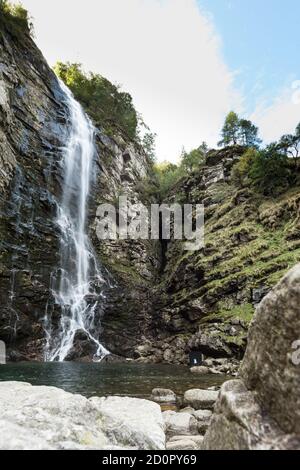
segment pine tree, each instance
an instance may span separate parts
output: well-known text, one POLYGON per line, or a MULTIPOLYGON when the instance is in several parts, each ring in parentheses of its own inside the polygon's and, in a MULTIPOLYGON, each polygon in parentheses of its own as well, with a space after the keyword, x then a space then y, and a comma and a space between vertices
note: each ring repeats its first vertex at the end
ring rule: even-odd
POLYGON ((221 133, 222 139, 219 143, 218 145, 220 146, 224 146, 235 145, 238 143, 239 135, 239 120, 238 116, 235 112, 231 111, 227 116, 221 133))
POLYGON ((255 126, 250 120, 242 119, 239 122, 239 140, 241 144, 247 147, 254 147, 254 148, 258 147, 261 142, 261 141, 258 137, 258 127, 255 126))

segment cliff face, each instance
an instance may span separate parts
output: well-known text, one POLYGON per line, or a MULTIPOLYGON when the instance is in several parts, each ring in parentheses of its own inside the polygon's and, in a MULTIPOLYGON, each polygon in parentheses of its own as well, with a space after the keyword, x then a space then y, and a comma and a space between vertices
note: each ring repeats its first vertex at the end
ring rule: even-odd
POLYGON ((59 163, 66 130, 66 113, 57 81, 41 55, 27 34, 19 38, 12 36, 9 30, 3 29, 0 34, 0 145, 1 225, 0 292, 0 337, 9 345, 24 344, 28 353, 36 349, 43 336, 41 320, 45 313, 45 307, 50 296, 49 287, 50 275, 57 261, 58 239, 55 223, 55 196, 60 190, 59 163))
POLYGON ((140 351, 145 360, 161 360, 186 363, 188 351, 197 350, 210 357, 243 356, 247 342, 247 331, 256 306, 288 269, 298 263, 300 252, 299 209, 300 195, 297 187, 277 198, 266 198, 248 188, 238 190, 231 181, 231 168, 245 150, 239 146, 218 151, 212 151, 208 154, 206 166, 179 183, 169 196, 168 200, 183 203, 203 203, 205 207, 205 246, 202 250, 194 252, 184 251, 182 242, 175 241, 168 244, 164 254, 165 265, 161 281, 154 294, 158 301, 155 305, 153 319, 157 334, 154 344, 150 342, 140 351))
MULTIPOLYGON (((157 283, 161 261, 161 249, 159 241, 143 240, 101 240, 97 238, 95 220, 91 220, 91 237, 98 257, 102 264, 110 273, 113 287, 107 293, 105 304, 105 311, 102 321, 102 337, 108 349, 115 354, 130 357, 136 357, 135 348, 145 341, 145 336, 152 337, 152 312, 153 300, 152 287, 157 283)), ((120 136, 113 140, 98 132, 96 140, 100 155, 98 162, 100 170, 95 187, 95 195, 92 213, 96 213, 95 207, 104 203, 114 204, 118 212, 119 196, 126 196, 130 206, 141 203, 149 205, 151 198, 145 200, 139 188, 139 183, 143 180, 148 180, 153 178, 150 164, 141 149, 137 149, 134 145, 124 141, 120 136)), ((127 217, 130 223, 137 215, 137 211, 131 209, 127 217)))
MULTIPOLYGON (((6 342, 11 360, 28 359, 42 359, 45 337, 43 322, 47 308, 53 312, 54 321, 58 322, 59 316, 51 291, 51 276, 59 263, 59 242, 60 236, 56 222, 57 202, 61 195, 62 185, 62 148, 65 144, 69 129, 69 118, 64 96, 56 77, 27 33, 16 37, 7 25, 0 30, 0 170, 1 206, 0 309, 0 338, 6 342)), ((99 130, 95 133, 97 152, 95 156, 92 193, 90 198, 89 217, 90 234, 98 257, 112 272, 106 276, 112 280, 107 287, 105 307, 104 334, 103 340, 112 352, 127 355, 141 339, 142 332, 147 326, 147 287, 153 280, 155 267, 159 262, 159 255, 153 244, 135 243, 113 244, 101 242, 96 238, 95 219, 97 205, 102 202, 115 201, 118 195, 125 191, 131 200, 140 201, 135 184, 151 170, 141 149, 119 137, 111 140, 99 130)), ((84 343, 75 345, 74 358, 88 354, 89 346, 84 343)))

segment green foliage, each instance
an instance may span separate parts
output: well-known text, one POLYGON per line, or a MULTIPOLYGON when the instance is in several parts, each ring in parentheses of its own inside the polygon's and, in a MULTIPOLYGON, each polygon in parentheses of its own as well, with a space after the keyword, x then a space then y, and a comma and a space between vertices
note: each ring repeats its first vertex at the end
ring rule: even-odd
POLYGON ((169 191, 183 178, 195 171, 201 168, 205 163, 206 155, 208 151, 208 145, 204 142, 197 148, 188 153, 184 149, 181 156, 181 160, 179 165, 173 164, 169 162, 163 162, 155 165, 154 169, 159 186, 159 195, 162 200, 166 197, 169 191))
POLYGON ((72 91, 75 97, 83 106, 88 113, 99 127, 103 127, 109 135, 113 135, 117 131, 121 132, 126 137, 133 140, 137 138, 138 116, 132 102, 132 97, 127 93, 121 91, 119 86, 114 85, 110 81, 98 74, 89 73, 89 74, 84 73, 80 64, 74 64, 58 62, 54 69, 57 75, 72 91))
POLYGON ((181 165, 182 169, 186 171, 186 173, 191 173, 196 170, 198 169, 205 164, 205 157, 208 150, 207 146, 204 142, 201 146, 196 149, 195 149, 188 153, 185 151, 182 152, 181 161, 181 165))
POLYGON ((169 190, 185 175, 184 171, 182 167, 168 162, 162 162, 154 166, 154 170, 156 174, 158 180, 159 188, 159 195, 162 200, 165 198, 169 190))
POLYGON ((258 127, 257 127, 249 120, 244 119, 240 119, 239 124, 239 143, 247 147, 258 147, 258 146, 261 142, 261 141, 258 137, 258 127))
POLYGON ((231 174, 232 181, 236 186, 241 187, 247 186, 249 183, 249 177, 250 171, 255 159, 257 158, 258 152, 255 148, 249 148, 241 157, 238 162, 234 165, 232 169, 231 174))
POLYGON ((290 183, 290 172, 288 168, 287 156, 283 153, 279 152, 277 144, 271 144, 263 150, 259 151, 251 166, 249 173, 249 177, 254 187, 260 192, 265 195, 278 195, 287 189, 290 183))
POLYGON ((295 130, 295 134, 293 136, 292 134, 284 135, 281 139, 278 145, 279 150, 283 151, 287 156, 287 157, 292 158, 294 159, 296 168, 298 168, 299 164, 300 150, 300 122, 295 130))
POLYGON ((156 159, 156 139, 157 135, 155 133, 147 132, 146 132, 142 139, 142 145, 145 152, 150 162, 154 163, 156 159))
POLYGON ((238 143, 239 135, 239 120, 238 116, 235 112, 231 111, 227 116, 225 120, 225 122, 221 132, 222 139, 219 143, 219 146, 224 146, 235 145, 238 143))
POLYGON ((0 0, 0 23, 1 27, 5 26, 9 28, 10 32, 17 36, 25 32, 29 33, 32 32, 32 24, 30 20, 29 13, 20 3, 14 4, 7 0, 0 0))
POLYGON ((235 112, 231 111, 227 116, 223 127, 221 133, 222 139, 218 145, 221 146, 237 145, 238 144, 243 145, 247 147, 258 147, 261 141, 258 137, 258 129, 251 121, 244 119, 240 119, 235 112))

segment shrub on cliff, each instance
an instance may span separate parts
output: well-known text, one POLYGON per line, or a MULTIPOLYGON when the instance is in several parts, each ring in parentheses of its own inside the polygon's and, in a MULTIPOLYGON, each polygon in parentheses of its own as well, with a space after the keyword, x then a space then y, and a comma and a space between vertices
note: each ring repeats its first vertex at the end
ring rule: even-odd
POLYGON ((282 136, 282 137, 278 145, 278 148, 286 154, 288 158, 289 158, 293 159, 294 165, 294 166, 298 171, 299 169, 300 147, 300 122, 296 128, 295 133, 296 134, 290 134, 282 136))
POLYGON ((63 63, 58 62, 54 69, 59 78, 71 89, 75 97, 83 106, 88 113, 99 127, 103 127, 108 134, 114 135, 117 130, 130 139, 137 139, 138 116, 132 102, 132 97, 127 93, 121 91, 119 86, 114 85, 110 81, 98 74, 89 73, 89 74, 84 73, 80 64, 63 63))
POLYGON ((289 187, 291 175, 288 166, 288 159, 286 155, 278 150, 278 144, 271 144, 263 150, 259 151, 250 166, 249 177, 253 186, 260 192, 266 195, 277 195, 285 191, 289 187))
POLYGON ((163 163, 156 164, 154 168, 158 180, 160 197, 163 200, 166 196, 170 188, 176 184, 180 179, 183 175, 182 168, 176 165, 169 162, 161 162, 163 163))
POLYGON ((251 168, 254 162, 258 155, 258 151, 254 148, 250 148, 243 154, 239 160, 233 167, 231 173, 232 182, 238 187, 242 187, 246 186, 250 184, 249 176, 251 168))
POLYGON ((32 24, 30 20, 29 13, 20 3, 14 4, 6 0, 0 0, 0 23, 1 27, 6 26, 16 37, 22 33, 26 32, 30 33, 32 30, 32 24))
POLYGON ((196 149, 194 149, 188 153, 184 150, 182 153, 181 158, 181 166, 185 173, 192 173, 193 171, 197 171, 199 168, 205 164, 206 154, 208 150, 206 143, 204 143, 196 149))

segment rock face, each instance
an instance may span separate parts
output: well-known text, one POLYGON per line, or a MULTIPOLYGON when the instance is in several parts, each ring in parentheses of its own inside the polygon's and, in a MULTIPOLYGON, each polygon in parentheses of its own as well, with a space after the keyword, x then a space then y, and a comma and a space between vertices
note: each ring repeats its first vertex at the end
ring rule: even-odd
POLYGON ((300 316, 299 312, 300 298, 300 265, 296 265, 283 279, 265 298, 258 307, 254 320, 250 328, 247 351, 240 371, 241 379, 225 383, 222 388, 216 406, 211 426, 205 436, 204 449, 300 449, 300 399, 299 395, 300 379, 300 370, 297 358, 297 351, 293 348, 300 337, 300 316))
POLYGON ((0 337, 9 346, 14 346, 18 341, 18 353, 28 357, 39 354, 39 343, 43 336, 43 328, 40 318, 45 315, 45 308, 50 296, 50 275, 55 268, 58 258, 58 236, 55 224, 56 206, 54 195, 60 192, 60 170, 61 151, 66 135, 68 118, 62 94, 55 76, 46 64, 41 54, 27 34, 20 38, 12 36, 9 30, 2 30, 0 36, 0 175, 1 199, 0 203, 1 217, 0 234, 1 238, 0 273, 0 337))
MULTIPOLYGON (((0 339, 6 342, 9 360, 42 360, 45 342, 44 321, 46 310, 51 316, 54 327, 61 317, 52 295, 53 274, 59 265, 59 234, 56 222, 57 210, 57 201, 61 196, 63 172, 62 167, 62 149, 66 141, 69 130, 69 112, 56 77, 28 34, 14 35, 9 26, 0 24, 0 169, 1 209, 0 242, 0 339)), ((111 352, 133 357, 135 348, 143 342, 143 336, 149 329, 151 304, 150 286, 154 285, 160 262, 160 248, 156 243, 135 241, 113 242, 100 242, 96 235, 96 212, 98 204, 105 202, 114 203, 120 194, 125 194, 131 203, 141 203, 141 192, 138 186, 150 174, 150 166, 142 149, 122 136, 107 137, 99 128, 96 132, 96 149, 89 212, 89 230, 99 262, 110 272, 108 285, 101 300, 101 307, 96 314, 96 325, 100 324, 100 317, 104 312, 102 341, 111 352)), ((70 358, 74 360, 83 357, 92 359, 94 346, 85 338, 77 338, 70 358)))
POLYGON ((87 399, 79 395, 74 395, 52 387, 33 387, 29 384, 9 382, 2 382, 0 386, 0 450, 90 450, 107 449, 161 450, 165 449, 165 437, 163 429, 163 421, 159 406, 149 401, 127 398, 112 397, 87 399))
POLYGON ((232 180, 231 173, 233 166, 244 151, 242 147, 237 146, 208 153, 205 166, 178 183, 168 197, 168 201, 183 203, 203 203, 205 207, 205 248, 195 252, 186 252, 180 241, 166 243, 161 281, 156 290, 157 301, 154 306, 153 322, 157 332, 152 349, 144 352, 145 357, 160 357, 174 363, 187 363, 188 353, 198 351, 211 358, 242 358, 246 349, 248 329, 257 305, 291 267, 298 263, 300 252, 300 241, 298 224, 299 192, 290 191, 277 198, 267 199, 248 188, 237 189, 232 180))

